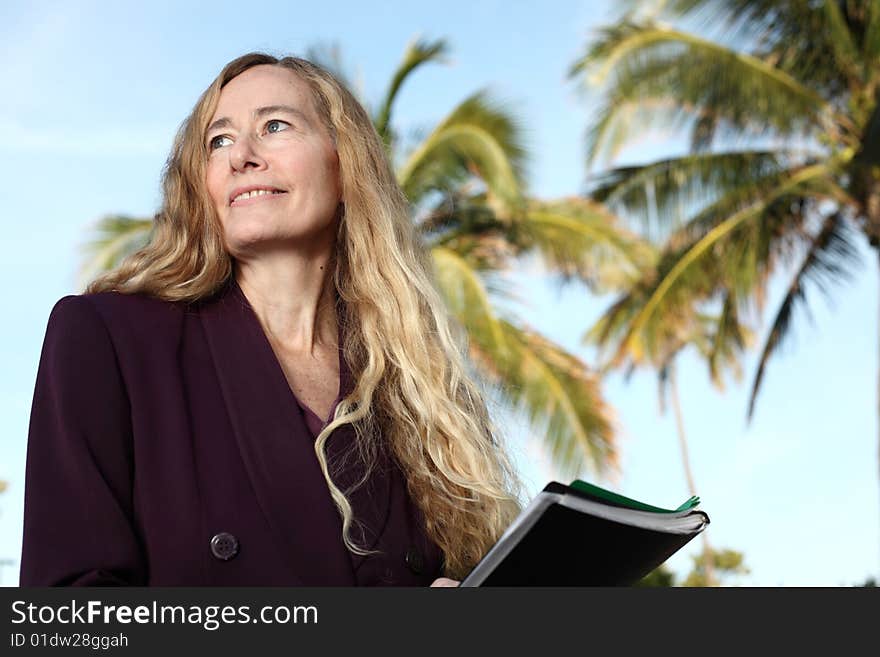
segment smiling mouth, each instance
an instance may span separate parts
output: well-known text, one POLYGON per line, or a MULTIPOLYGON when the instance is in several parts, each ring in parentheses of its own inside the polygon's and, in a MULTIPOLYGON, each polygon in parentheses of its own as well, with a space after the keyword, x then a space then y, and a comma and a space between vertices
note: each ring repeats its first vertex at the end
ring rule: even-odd
POLYGON ((241 202, 262 197, 270 197, 287 193, 279 190, 272 190, 262 189, 260 190, 254 190, 242 193, 234 197, 230 202, 230 206, 240 204, 241 202))

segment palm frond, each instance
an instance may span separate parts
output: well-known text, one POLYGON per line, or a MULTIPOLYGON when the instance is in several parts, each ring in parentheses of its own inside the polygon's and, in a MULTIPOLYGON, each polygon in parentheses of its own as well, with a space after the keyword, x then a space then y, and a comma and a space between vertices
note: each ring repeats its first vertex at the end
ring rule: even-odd
POLYGON ((347 87, 351 92, 357 96, 362 103, 367 103, 363 95, 363 86, 361 82, 353 78, 351 72, 344 62, 341 48, 337 42, 321 42, 309 46, 305 52, 306 59, 315 63, 329 71, 333 76, 347 87))
POLYGON ((448 53, 448 46, 445 40, 427 41, 420 39, 408 44, 402 61, 393 75, 388 88, 374 118, 374 124, 378 133, 382 137, 386 144, 390 144, 390 125, 393 105, 398 93, 407 77, 423 64, 434 61, 442 62, 448 53))
POLYGON ((701 8, 706 21, 722 25, 732 40, 754 43, 756 56, 769 61, 822 94, 834 103, 836 99, 840 99, 839 106, 844 106, 847 88, 862 79, 862 69, 873 60, 864 56, 863 42, 875 0, 802 0, 783 2, 776 0, 703 0, 694 4, 701 8))
MULTIPOLYGON (((597 130, 591 131, 588 153, 592 162, 605 148, 611 125, 621 106, 632 101, 673 101, 664 118, 682 120, 681 113, 686 111, 697 117, 716 117, 730 124, 733 130, 762 134, 770 130, 783 135, 804 134, 816 128, 823 114, 830 114, 833 110, 822 96, 779 68, 748 54, 734 51, 719 44, 666 26, 626 21, 618 25, 606 28, 571 69, 570 76, 588 79, 595 84, 608 84, 610 92, 596 119, 597 130)), ((626 141, 630 141, 644 129, 637 124, 630 127, 626 141)))
POLYGON ((809 284, 815 286, 829 299, 831 287, 849 278, 853 267, 858 261, 858 250, 854 242, 854 232, 845 218, 839 213, 834 213, 825 219, 819 231, 813 239, 801 264, 794 275, 774 319, 760 356, 749 400, 747 416, 750 421, 753 416, 757 398, 769 359, 781 346, 790 332, 793 315, 798 306, 806 310, 806 289, 809 284))
POLYGON ((602 473, 618 468, 618 456, 614 436, 614 423, 611 411, 602 400, 599 380, 582 361, 535 332, 502 320, 505 337, 511 348, 511 358, 502 368, 505 372, 504 384, 498 391, 512 407, 525 413, 533 426, 544 427, 542 437, 556 465, 568 474, 577 475, 586 467, 597 473, 602 473))
MULTIPOLYGON (((874 2, 868 2, 866 8, 865 30, 862 49, 864 61, 869 63, 877 61, 880 57, 880 3, 874 2)), ((880 71, 875 71, 873 78, 868 82, 875 82, 880 71)))
POLYGON ((731 372, 736 381, 743 375, 740 363, 744 352, 752 341, 752 331, 740 321, 735 294, 723 293, 720 314, 709 314, 698 309, 706 299, 695 297, 673 314, 664 315, 663 321, 651 324, 650 331, 644 331, 636 338, 625 342, 632 322, 645 302, 645 295, 639 293, 637 286, 621 296, 599 319, 584 336, 584 342, 597 346, 603 359, 612 354, 611 359, 606 361, 603 372, 613 367, 624 369, 626 378, 637 368, 645 367, 655 370, 658 375, 658 396, 663 414, 667 384, 667 376, 680 352, 689 346, 694 346, 708 364, 711 383, 721 391, 724 387, 724 372, 731 372))
MULTIPOLYGON (((633 334, 632 325, 649 298, 659 272, 668 270, 675 258, 663 253, 658 266, 644 270, 642 277, 622 293, 583 336, 583 343, 597 347, 600 368, 603 373, 615 368, 622 368, 629 374, 637 368, 650 367, 659 370, 667 366, 679 351, 699 338, 701 333, 695 312, 696 308, 711 295, 713 283, 703 290, 689 289, 687 294, 675 299, 667 297, 662 312, 657 313, 645 328, 633 334)), ((711 282, 707 275, 706 282, 711 282)))
POLYGON ((708 338, 707 348, 704 354, 709 370, 710 379, 717 389, 724 391, 723 375, 725 371, 731 371, 735 380, 739 380, 742 374, 740 364, 743 354, 750 345, 753 338, 752 331, 741 322, 738 307, 738 301, 735 292, 728 290, 723 293, 722 307, 719 316, 709 318, 709 330, 705 332, 708 338))
POLYGON ((517 326, 512 320, 499 317, 494 310, 481 277, 459 255, 443 246, 431 249, 438 283, 449 310, 468 333, 471 358, 485 378, 497 387, 499 395, 516 410, 524 412, 532 425, 545 428, 544 439, 556 464, 562 469, 576 473, 586 466, 602 473, 617 462, 610 411, 602 400, 597 379, 583 362, 537 333, 517 326))
POLYGON ((779 175, 786 169, 804 161, 812 154, 781 150, 746 150, 703 153, 665 159, 642 165, 613 168, 597 178, 589 193, 591 197, 612 209, 645 221, 654 211, 659 218, 674 222, 715 202, 735 190, 760 189, 774 174, 779 175))
MULTIPOLYGON (((589 345, 597 347, 597 359, 599 371, 604 375, 613 368, 622 366, 624 362, 620 346, 621 339, 627 335, 629 324, 638 311, 640 296, 637 283, 620 295, 612 304, 584 334, 581 339, 582 345, 589 345)), ((644 353, 638 351, 637 344, 633 341, 627 354, 627 360, 636 365, 646 362, 644 353)))
POLYGON ((861 141, 861 147, 854 159, 857 160, 858 164, 869 169, 880 167, 880 86, 878 86, 877 97, 873 110, 870 115, 865 124, 864 132, 861 141))
MULTIPOLYGON (((514 266, 513 262, 523 249, 517 228, 519 221, 513 224, 499 219, 487 202, 486 193, 463 196, 453 194, 437 203, 429 212, 421 214, 416 221, 416 228, 420 233, 423 241, 429 248, 444 247, 452 250, 483 276, 509 269, 514 266)), ((505 290, 505 295, 510 297, 509 290, 505 290)))
MULTIPOLYGON (((681 254, 676 256, 674 266, 659 279, 642 307, 632 321, 626 336, 621 342, 621 350, 628 350, 630 342, 640 335, 661 305, 671 310, 681 304, 680 298, 689 296, 683 291, 706 285, 705 268, 713 265, 713 248, 734 236, 737 229, 763 215, 769 204, 778 198, 795 191, 800 186, 827 175, 829 167, 825 164, 818 164, 801 169, 776 188, 765 193, 764 198, 737 212, 720 223, 691 245, 687 246, 681 254)), ((748 285, 743 285, 743 292, 747 295, 753 285, 751 280, 748 285)), ((740 266, 737 271, 748 275, 749 268, 740 266)), ((669 317, 668 309, 663 315, 669 317)), ((756 263, 747 262, 750 266, 756 263)))
POLYGON ((154 225, 154 220, 135 218, 124 215, 109 215, 100 219, 95 229, 95 237, 83 246, 84 259, 78 275, 80 287, 84 286, 98 274, 115 268, 129 255, 144 247, 149 241, 154 225))
MULTIPOLYGON (((725 194, 712 203, 702 208, 695 206, 691 215, 684 224, 668 237, 670 245, 677 247, 700 239, 733 214, 770 199, 765 208, 762 220, 770 218, 770 214, 781 215, 789 214, 794 220, 803 216, 803 203, 826 200, 839 205, 853 205, 854 201, 847 192, 838 185, 836 180, 845 170, 848 160, 833 158, 822 161, 826 168, 826 175, 814 177, 794 187, 787 186, 790 181, 796 179, 807 169, 817 164, 813 161, 770 172, 765 175, 729 188, 725 194), (773 194, 773 190, 777 190, 779 194, 773 194)), ((787 222, 787 226, 796 228, 797 223, 787 222)))
POLYGON ((505 354, 507 349, 501 321, 494 310, 483 280, 475 269, 460 255, 451 249, 436 245, 431 251, 437 283, 449 311, 467 331, 471 339, 480 345, 482 349, 495 354, 505 354))
POLYGON ((612 89, 608 94, 599 98, 590 124, 584 138, 585 158, 588 169, 598 162, 613 160, 625 146, 638 141, 642 136, 653 133, 678 134, 685 132, 704 116, 699 108, 679 104, 675 98, 628 98, 612 89))
POLYGON ((823 14, 825 31, 821 35, 826 43, 830 48, 830 52, 840 71, 848 74, 852 77, 859 77, 860 53, 849 24, 842 8, 836 0, 825 0, 819 9, 823 14))
POLYGON ((515 119, 487 96, 483 90, 463 101, 409 156, 398 172, 398 182, 411 202, 416 203, 431 191, 447 192, 468 179, 476 176, 485 183, 489 197, 488 201, 501 217, 512 216, 521 206, 523 201, 524 173, 526 153, 521 142, 521 131, 515 119))
MULTIPOLYGON (((834 183, 825 178, 818 178, 768 197, 764 190, 780 189, 786 180, 780 176, 772 176, 778 179, 770 186, 737 189, 696 215, 668 238, 663 260, 673 266, 684 253, 730 217, 744 211, 757 210, 756 215, 734 229, 713 246, 696 271, 689 276, 705 288, 705 282, 711 280, 745 299, 750 298, 758 311, 763 307, 767 282, 776 268, 791 263, 805 236, 804 227, 810 217, 818 214, 820 205, 831 195, 827 188, 834 183)), ((694 284, 693 280, 682 285, 684 296, 694 284)), ((786 173, 791 177, 797 174, 798 168, 786 173)), ((660 276, 665 276, 672 268, 661 271, 660 276)))
POLYGON ((512 226, 520 255, 535 253, 540 255, 546 268, 559 278, 561 285, 576 278, 597 290, 617 289, 636 278, 639 272, 654 261, 656 257, 653 247, 647 242, 621 226, 619 221, 603 207, 587 199, 568 198, 550 202, 531 201, 523 218, 512 226))

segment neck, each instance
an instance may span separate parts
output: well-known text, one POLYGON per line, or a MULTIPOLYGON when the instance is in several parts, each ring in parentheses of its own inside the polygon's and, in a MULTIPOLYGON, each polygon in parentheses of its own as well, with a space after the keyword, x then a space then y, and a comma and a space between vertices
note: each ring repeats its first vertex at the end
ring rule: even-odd
POLYGON ((272 254, 264 254, 258 259, 237 261, 234 274, 237 282, 253 309, 270 341, 288 352, 311 355, 328 348, 337 349, 337 324, 331 254, 313 255, 307 256, 281 252, 272 254))

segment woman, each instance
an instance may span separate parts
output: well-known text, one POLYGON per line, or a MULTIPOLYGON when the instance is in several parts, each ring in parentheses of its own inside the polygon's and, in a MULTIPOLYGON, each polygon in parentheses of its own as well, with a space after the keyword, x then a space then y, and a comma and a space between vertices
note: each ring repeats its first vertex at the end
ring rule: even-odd
POLYGON ((151 244, 90 285, 85 295, 62 298, 50 316, 36 385, 29 436, 21 585, 455 585, 499 537, 520 510, 516 478, 493 433, 484 402, 467 374, 461 336, 455 338, 381 143, 361 105, 330 74, 305 60, 250 53, 229 63, 202 96, 180 130, 163 176, 164 197, 151 244))

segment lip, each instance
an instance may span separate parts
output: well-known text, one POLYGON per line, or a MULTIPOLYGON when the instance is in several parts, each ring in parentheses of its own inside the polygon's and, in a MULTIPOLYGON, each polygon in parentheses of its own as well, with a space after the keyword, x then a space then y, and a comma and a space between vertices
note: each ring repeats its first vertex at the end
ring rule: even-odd
POLYGON ((248 204, 262 200, 274 198, 287 192, 273 186, 259 185, 251 185, 253 186, 240 187, 233 190, 229 196, 229 206, 232 207, 248 204), (248 192, 256 191, 258 190, 265 190, 279 193, 268 195, 263 195, 237 201, 233 201, 238 195, 248 192))

